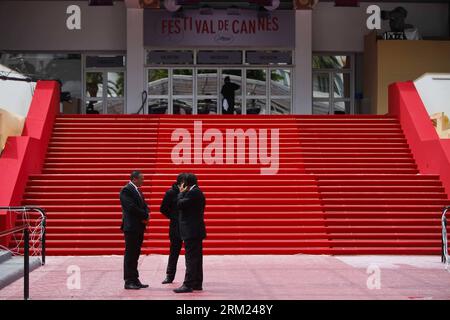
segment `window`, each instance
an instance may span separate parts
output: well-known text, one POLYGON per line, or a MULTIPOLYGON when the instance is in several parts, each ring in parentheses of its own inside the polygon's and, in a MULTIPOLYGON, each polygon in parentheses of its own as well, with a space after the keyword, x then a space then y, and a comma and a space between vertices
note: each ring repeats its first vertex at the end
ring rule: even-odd
POLYGON ((246 110, 247 114, 268 114, 267 103, 267 69, 246 69, 246 110))
POLYGON ((148 112, 151 114, 193 114, 194 83, 194 70, 191 68, 150 68, 147 70, 148 80, 148 112))
MULTIPOLYGON (((5 66, 17 73, 36 79, 57 79, 61 81, 62 85, 61 91, 70 93, 71 101, 63 103, 63 113, 81 113, 82 89, 82 65, 81 54, 75 53, 0 53, 0 64, 5 66)), ((12 73, 10 76, 14 76, 12 73)))
POLYGON ((197 114, 218 114, 218 107, 219 95, 218 91, 219 79, 218 80, 219 71, 218 69, 209 69, 197 69, 196 73, 197 91, 196 95, 197 105, 197 114))
POLYGON ((312 78, 313 84, 313 114, 347 114, 354 113, 354 55, 333 55, 317 54, 313 56, 313 74, 312 78))
POLYGON ((292 65, 292 51, 246 51, 246 63, 252 65, 292 65))
POLYGON ((334 56, 324 55, 314 55, 313 58, 313 69, 351 69, 351 56, 349 55, 338 55, 334 56))
POLYGON ((173 101, 173 107, 172 114, 192 114, 193 110, 193 69, 189 69, 172 69, 172 86, 171 94, 173 101))
POLYGON ((197 64, 201 64, 218 65, 242 64, 242 51, 199 51, 197 54, 197 64))
POLYGON ((291 113, 291 94, 292 96, 291 87, 291 69, 271 69, 270 94, 270 98, 271 114, 287 114, 291 113))
POLYGON ((147 53, 147 59, 146 61, 147 65, 153 65, 174 64, 172 65, 193 64, 194 62, 194 55, 193 51, 174 51, 152 50, 148 50, 147 53))
POLYGON ((147 88, 149 97, 148 104, 148 114, 163 114, 168 113, 169 87, 169 69, 148 69, 148 79, 147 88))

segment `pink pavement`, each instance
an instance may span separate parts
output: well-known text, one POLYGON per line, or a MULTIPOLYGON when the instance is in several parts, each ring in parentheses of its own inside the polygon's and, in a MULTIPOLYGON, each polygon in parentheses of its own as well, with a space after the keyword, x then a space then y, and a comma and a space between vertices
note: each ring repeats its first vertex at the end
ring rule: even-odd
MULTIPOLYGON (((136 291, 124 290, 122 278, 122 256, 102 256, 48 257, 47 265, 39 268, 30 274, 30 296, 32 300, 49 299, 164 299, 170 300, 179 299, 199 300, 216 299, 234 300, 253 299, 257 300, 272 299, 288 299, 292 300, 315 299, 450 299, 450 272, 446 271, 438 256, 339 256, 311 255, 259 256, 255 255, 241 256, 204 256, 204 291, 187 294, 176 294, 171 291, 180 285, 184 276, 184 256, 180 257, 179 270, 174 283, 170 285, 162 285, 168 256, 158 255, 141 256, 139 268, 142 282, 150 284, 150 288, 136 291), (79 270, 80 288, 70 289, 66 284, 75 285, 73 270, 79 270)), ((23 278, 0 290, 0 300, 23 298, 23 278)))

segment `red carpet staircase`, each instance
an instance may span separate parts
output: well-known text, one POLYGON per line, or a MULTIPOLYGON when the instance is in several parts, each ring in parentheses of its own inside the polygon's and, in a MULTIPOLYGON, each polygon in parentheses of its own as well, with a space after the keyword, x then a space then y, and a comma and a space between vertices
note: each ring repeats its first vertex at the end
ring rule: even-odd
MULTIPOLYGON (((47 241, 49 255, 84 255, 123 254, 123 237, 120 231, 121 213, 118 194, 133 169, 141 169, 146 176, 143 191, 151 206, 151 221, 142 253, 168 253, 168 222, 159 212, 160 200, 181 170, 195 172, 207 198, 206 221, 208 236, 205 245, 205 254, 440 254, 440 211, 445 204, 449 204, 438 176, 420 175, 397 119, 384 116, 334 116, 248 117, 204 116, 189 117, 115 116, 85 116, 67 115, 57 117, 42 174, 30 178, 22 205, 36 205, 45 208, 48 214, 47 241), (172 133, 176 128, 187 128, 191 133, 194 144, 194 120, 202 121, 203 131, 214 127, 224 133, 227 128, 254 129, 259 132, 272 129, 280 128, 280 161, 278 175, 261 175, 260 169, 269 165, 258 164, 222 164, 191 164, 173 165, 171 155, 172 149, 178 142, 171 141, 172 133)), ((203 142, 202 147, 192 149, 202 151, 211 142, 203 142)))

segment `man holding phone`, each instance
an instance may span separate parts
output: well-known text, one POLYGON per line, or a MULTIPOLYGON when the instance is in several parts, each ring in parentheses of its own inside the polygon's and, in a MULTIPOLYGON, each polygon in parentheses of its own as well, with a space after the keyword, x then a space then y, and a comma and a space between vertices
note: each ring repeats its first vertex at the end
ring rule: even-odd
POLYGON ((197 178, 193 173, 189 173, 184 176, 184 181, 179 187, 179 193, 177 197, 177 204, 179 211, 179 227, 181 239, 184 241, 186 253, 185 252, 186 266, 185 278, 182 286, 174 290, 175 293, 186 293, 195 290, 202 290, 203 278, 203 241, 206 237, 206 231, 204 219, 204 212, 206 201, 203 193, 198 186, 197 178))

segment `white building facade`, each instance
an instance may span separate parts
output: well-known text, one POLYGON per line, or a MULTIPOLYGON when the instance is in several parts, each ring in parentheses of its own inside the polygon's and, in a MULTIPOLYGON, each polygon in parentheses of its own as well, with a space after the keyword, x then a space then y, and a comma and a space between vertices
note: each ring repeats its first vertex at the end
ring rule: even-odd
MULTIPOLYGON (((206 13, 198 10, 185 10, 181 13, 174 14, 165 10, 142 9, 132 2, 115 1, 114 6, 100 7, 89 6, 87 1, 1 1, 0 6, 0 28, 8 32, 0 32, 0 64, 23 76, 39 79, 60 79, 63 85, 62 91, 70 93, 71 100, 62 104, 62 111, 66 113, 110 113, 222 114, 223 110, 221 90, 226 76, 240 88, 235 92, 235 109, 237 114, 311 114, 366 113, 362 104, 362 64, 364 45, 364 35, 368 33, 366 22, 369 16, 366 10, 371 3, 364 3, 355 8, 337 8, 330 2, 321 2, 312 10, 278 10, 262 15, 255 10, 240 10, 231 14, 225 10, 216 9, 206 13)), ((417 26, 424 37, 448 37, 448 4, 395 3, 379 4, 380 8, 389 10, 401 5, 409 11, 409 22, 417 26)))

